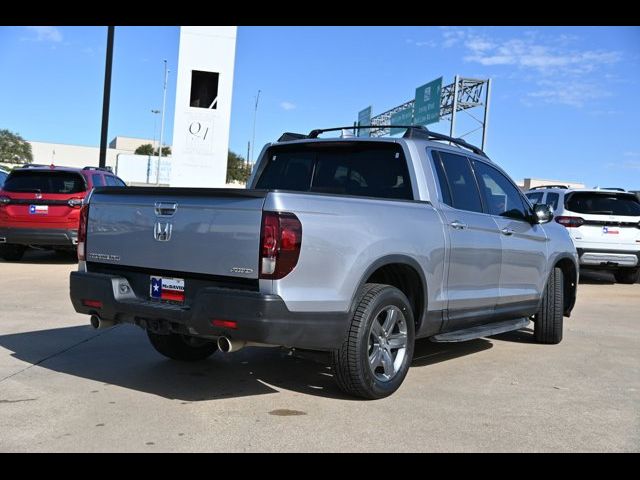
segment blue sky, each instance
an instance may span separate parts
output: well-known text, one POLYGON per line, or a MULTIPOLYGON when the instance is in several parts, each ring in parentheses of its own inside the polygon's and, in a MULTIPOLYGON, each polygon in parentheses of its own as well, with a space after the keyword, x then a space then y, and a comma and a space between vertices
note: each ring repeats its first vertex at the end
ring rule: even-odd
MULTIPOLYGON (((456 75, 493 78, 487 153, 516 179, 531 177, 579 181, 589 184, 640 189, 640 98, 637 94, 640 75, 640 27, 239 27, 238 33, 231 126, 230 148, 244 156, 251 134, 253 107, 257 90, 261 90, 256 132, 256 154, 264 143, 276 139, 284 130, 305 132, 313 128, 352 124, 360 109, 372 105, 374 115, 413 98, 416 87, 442 75, 445 85, 456 75)), ((106 27, 0 27, 0 128, 8 128, 31 140, 92 145, 99 145, 106 27)), ((109 139, 116 135, 153 138, 155 117, 149 110, 160 108, 162 97, 163 59, 167 59, 170 68, 165 137, 171 140, 179 27, 116 27, 109 139)), ((473 129, 475 122, 463 113, 458 116, 457 136, 473 129)), ((449 123, 444 121, 429 128, 448 133, 449 123)), ((473 134, 464 138, 479 144, 480 136, 473 134)), ((154 132, 157 137, 160 124, 158 116, 154 132)))

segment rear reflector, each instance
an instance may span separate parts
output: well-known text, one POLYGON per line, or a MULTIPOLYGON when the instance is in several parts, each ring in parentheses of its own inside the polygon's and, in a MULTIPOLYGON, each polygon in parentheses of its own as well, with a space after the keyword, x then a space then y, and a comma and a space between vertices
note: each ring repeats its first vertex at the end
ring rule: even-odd
POLYGON ((97 300, 83 299, 82 302, 83 305, 89 307, 96 308, 100 308, 104 307, 102 302, 97 300))
POLYGON ((225 320, 215 319, 211 321, 211 322, 213 326, 218 327, 226 328, 237 329, 237 322, 233 321, 225 320))

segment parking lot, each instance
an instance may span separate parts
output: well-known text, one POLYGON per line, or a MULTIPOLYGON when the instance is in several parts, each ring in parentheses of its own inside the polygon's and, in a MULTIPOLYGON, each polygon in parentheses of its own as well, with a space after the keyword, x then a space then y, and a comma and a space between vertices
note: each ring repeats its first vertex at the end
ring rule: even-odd
POLYGON ((640 285, 615 285, 609 275, 584 273, 572 318, 565 320, 564 341, 556 346, 533 344, 531 329, 458 344, 435 344, 421 339, 408 377, 398 392, 385 400, 366 402, 345 397, 333 383, 330 369, 319 359, 291 357, 284 350, 251 348, 226 356, 219 353, 199 364, 179 364, 166 359, 154 351, 142 330, 128 325, 97 331, 88 326, 88 317, 74 313, 68 297, 68 273, 77 267, 72 258, 32 250, 21 263, 0 263, 0 451, 379 451, 392 452, 431 451, 640 451, 640 285))

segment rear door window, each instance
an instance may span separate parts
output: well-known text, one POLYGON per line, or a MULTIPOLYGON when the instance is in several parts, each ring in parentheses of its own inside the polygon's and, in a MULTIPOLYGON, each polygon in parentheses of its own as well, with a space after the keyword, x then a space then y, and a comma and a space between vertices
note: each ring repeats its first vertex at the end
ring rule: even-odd
POLYGON ((551 207, 554 212, 557 210, 559 201, 559 193, 550 192, 548 194, 547 192, 547 197, 545 203, 550 207, 551 207))
POLYGON ((73 172, 51 171, 34 171, 25 170, 12 172, 4 184, 3 189, 9 192, 25 192, 55 194, 74 194, 86 191, 86 183, 82 175, 73 172))
POLYGON ((444 194, 446 204, 447 195, 450 201, 449 205, 457 209, 482 213, 483 210, 480 196, 475 178, 467 157, 446 152, 434 152, 434 157, 438 156, 441 163, 440 167, 436 168, 437 176, 444 175, 444 179, 439 178, 440 184, 448 186, 449 195, 444 194))
POLYGON ((576 192, 568 195, 565 201, 565 208, 573 212, 585 214, 595 214, 625 216, 640 216, 640 201, 634 195, 626 193, 598 192, 576 192))
POLYGON ((413 193, 406 161, 401 149, 397 144, 359 142, 351 144, 350 143, 303 145, 281 148, 273 148, 268 152, 269 160, 257 183, 255 188, 277 189, 395 199, 413 199, 413 193))

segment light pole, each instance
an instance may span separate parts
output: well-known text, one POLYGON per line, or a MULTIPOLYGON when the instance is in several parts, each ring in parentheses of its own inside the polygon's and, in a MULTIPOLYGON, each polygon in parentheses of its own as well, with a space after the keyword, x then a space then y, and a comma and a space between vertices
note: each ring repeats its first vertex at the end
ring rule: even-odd
POLYGON ((258 106, 259 98, 261 90, 258 90, 258 92, 256 98, 254 110, 253 125, 253 129, 251 147, 251 158, 250 162, 253 163, 253 156, 255 148, 254 149, 255 139, 256 119, 258 106))
POLYGON ((156 174, 156 185, 159 185, 160 181, 159 174, 160 176, 160 165, 162 156, 163 140, 163 136, 165 116, 166 97, 166 93, 167 81, 169 71, 167 68, 167 61, 165 58, 164 63, 164 67, 165 75, 164 73, 163 96, 162 111, 161 122, 160 141, 158 159, 157 169, 156 174))
POLYGON ((153 139, 152 150, 152 154, 155 149, 157 149, 156 140, 156 132, 157 120, 157 116, 160 112, 160 110, 152 109, 150 112, 154 114, 154 120, 153 139))

